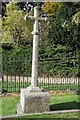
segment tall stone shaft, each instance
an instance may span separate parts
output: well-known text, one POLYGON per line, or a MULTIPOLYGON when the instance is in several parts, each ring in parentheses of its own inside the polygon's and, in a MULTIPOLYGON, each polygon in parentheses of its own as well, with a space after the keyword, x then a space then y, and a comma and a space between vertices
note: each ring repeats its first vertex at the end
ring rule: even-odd
POLYGON ((38 81, 38 47, 39 35, 39 31, 38 18, 38 9, 36 6, 34 9, 34 18, 36 18, 34 22, 34 28, 32 33, 33 35, 33 51, 32 64, 32 73, 31 86, 36 87, 37 87, 38 81))

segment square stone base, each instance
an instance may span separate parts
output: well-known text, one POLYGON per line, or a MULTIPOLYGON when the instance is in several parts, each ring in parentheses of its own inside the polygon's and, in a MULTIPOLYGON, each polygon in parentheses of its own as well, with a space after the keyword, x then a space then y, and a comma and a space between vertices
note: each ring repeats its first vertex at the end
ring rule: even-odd
POLYGON ((20 104, 17 105, 17 112, 18 114, 25 113, 37 113, 46 112, 50 111, 50 96, 48 92, 30 92, 26 90, 28 89, 21 89, 20 100, 20 104))

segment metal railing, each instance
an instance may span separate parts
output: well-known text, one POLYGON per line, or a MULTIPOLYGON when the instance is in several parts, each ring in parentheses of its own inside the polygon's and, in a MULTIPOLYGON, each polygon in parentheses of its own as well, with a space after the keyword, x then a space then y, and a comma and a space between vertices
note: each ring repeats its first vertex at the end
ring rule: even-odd
MULTIPOLYGON (((46 90, 63 90, 61 91, 68 90, 77 90, 79 85, 80 85, 80 81, 79 68, 79 53, 74 51, 75 52, 67 52, 69 53, 64 52, 58 53, 60 52, 49 54, 45 54, 45 53, 42 55, 39 54, 38 69, 38 85, 40 88, 44 88, 46 90)), ((28 54, 21 56, 14 56, 14 58, 9 57, 11 56, 4 57, 3 55, 2 60, 2 74, 1 72, 2 80, 2 92, 20 92, 21 87, 22 88, 26 88, 30 85, 31 79, 32 57, 28 56, 28 54)))

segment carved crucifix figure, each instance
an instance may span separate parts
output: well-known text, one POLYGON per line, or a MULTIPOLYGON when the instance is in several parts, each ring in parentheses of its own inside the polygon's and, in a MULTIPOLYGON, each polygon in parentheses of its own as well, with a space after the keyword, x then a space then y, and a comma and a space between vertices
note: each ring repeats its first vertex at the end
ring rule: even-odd
POLYGON ((34 20, 34 26, 32 34, 33 36, 33 51, 32 64, 32 76, 31 83, 31 87, 37 87, 38 83, 38 48, 39 34, 39 21, 47 21, 47 17, 43 18, 45 17, 42 18, 38 16, 38 7, 36 7, 38 6, 34 7, 34 16, 25 16, 24 20, 25 19, 26 21, 28 17, 29 18, 33 20, 34 20))

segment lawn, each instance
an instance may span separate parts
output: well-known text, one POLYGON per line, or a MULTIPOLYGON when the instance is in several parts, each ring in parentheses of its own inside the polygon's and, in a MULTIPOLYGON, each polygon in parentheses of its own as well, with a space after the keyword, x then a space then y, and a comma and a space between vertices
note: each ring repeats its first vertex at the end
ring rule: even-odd
POLYGON ((5 120, 79 120, 79 114, 77 113, 66 113, 64 114, 49 114, 35 115, 30 115, 22 117, 18 117, 20 118, 16 117, 18 118, 12 118, 2 119, 5 120))
MULTIPOLYGON (((74 94, 64 94, 50 95, 50 110, 52 111, 61 110, 80 109, 80 102, 78 100, 79 95, 77 95, 73 93, 74 94)), ((12 95, 14 96, 10 96, 4 97, 2 99, 2 114, 3 116, 8 115, 16 114, 17 112, 17 104, 20 100, 20 99, 19 95, 12 95)), ((31 118, 38 118, 36 117, 40 118, 44 118, 45 115, 46 118, 50 117, 48 118, 56 117, 57 117, 57 118, 61 116, 63 118, 67 117, 76 118, 78 117, 78 113, 67 113, 65 114, 58 114, 56 115, 54 114, 49 115, 45 114, 47 115, 42 114, 44 115, 40 115, 34 116, 36 115, 31 116, 27 116, 27 118, 33 117, 31 118)), ((23 118, 25 118, 24 116, 23 118)))

